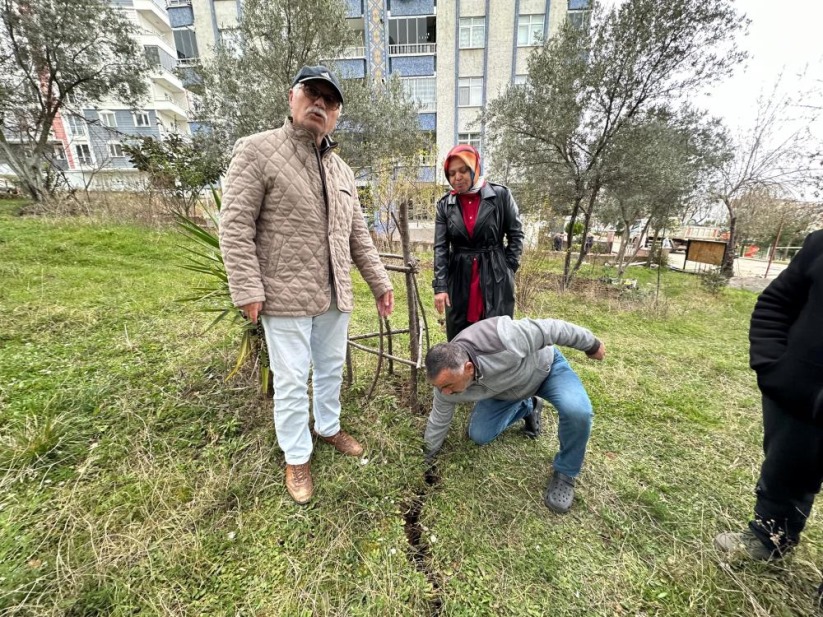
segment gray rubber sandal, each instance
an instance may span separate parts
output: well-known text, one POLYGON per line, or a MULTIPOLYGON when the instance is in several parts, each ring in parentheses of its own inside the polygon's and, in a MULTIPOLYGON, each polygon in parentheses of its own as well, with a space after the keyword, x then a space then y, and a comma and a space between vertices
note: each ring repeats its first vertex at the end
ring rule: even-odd
POLYGON ((548 485, 544 499, 545 505, 551 510, 558 513, 567 513, 571 507, 574 497, 574 493, 575 479, 559 472, 555 471, 548 485))

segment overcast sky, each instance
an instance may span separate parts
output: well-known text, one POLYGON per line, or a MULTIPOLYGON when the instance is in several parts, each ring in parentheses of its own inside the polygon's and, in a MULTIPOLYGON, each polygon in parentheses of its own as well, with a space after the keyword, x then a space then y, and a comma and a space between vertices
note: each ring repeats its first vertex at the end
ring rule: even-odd
POLYGON ((737 0, 736 6, 751 19, 748 35, 739 41, 740 46, 749 52, 750 58, 739 68, 731 79, 715 87, 702 104, 713 114, 723 116, 730 127, 752 122, 756 112, 757 97, 762 91, 770 91, 779 75, 783 72, 782 90, 792 92, 817 88, 816 104, 823 105, 823 33, 823 3, 819 0, 796 0, 792 2, 777 0, 737 0), (806 78, 798 77, 805 72, 806 78))
MULTIPOLYGON (((744 129, 752 124, 756 116, 758 97, 763 91, 770 93, 780 73, 784 76, 781 82, 783 91, 798 92, 801 87, 799 75, 805 72, 803 91, 817 86, 816 104, 823 107, 823 0, 736 0, 735 6, 751 20, 748 30, 748 35, 739 39, 739 46, 749 52, 749 59, 737 68, 733 77, 713 87, 708 96, 698 98, 695 102, 713 115, 722 117, 730 129, 744 129)), ((623 0, 602 0, 605 5, 620 4, 623 0)), ((814 131, 823 136, 823 131, 814 131)))

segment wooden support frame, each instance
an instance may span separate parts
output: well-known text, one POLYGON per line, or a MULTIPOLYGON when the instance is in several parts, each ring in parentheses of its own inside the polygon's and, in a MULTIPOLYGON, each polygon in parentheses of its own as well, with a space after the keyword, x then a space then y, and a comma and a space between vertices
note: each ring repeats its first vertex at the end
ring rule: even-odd
POLYGON ((416 277, 420 270, 419 261, 412 255, 408 221, 408 202, 404 200, 399 204, 399 222, 395 217, 395 223, 401 235, 402 254, 378 253, 387 271, 404 273, 409 327, 393 331, 388 318, 380 318, 379 323, 379 331, 349 337, 347 342, 346 369, 347 380, 349 385, 353 382, 352 349, 378 355, 378 363, 372 383, 365 398, 364 403, 370 399, 379 381, 384 359, 387 361, 389 374, 393 374, 395 362, 409 367, 409 405, 414 413, 421 413, 417 392, 420 370, 423 366, 424 350, 430 346, 428 327, 424 309, 419 293, 416 277), (393 336, 403 334, 409 335, 409 358, 399 357, 393 353, 393 336), (355 342, 378 338, 378 348, 355 342), (385 263, 390 260, 402 260, 402 265, 385 263))

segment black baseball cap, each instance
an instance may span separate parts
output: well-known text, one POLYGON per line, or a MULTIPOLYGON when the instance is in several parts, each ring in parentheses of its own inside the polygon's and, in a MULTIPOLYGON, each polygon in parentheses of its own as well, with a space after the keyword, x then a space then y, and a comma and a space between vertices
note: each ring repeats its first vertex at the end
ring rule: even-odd
POLYGON ((305 82, 317 80, 325 81, 334 89, 338 96, 341 103, 343 103, 343 99, 342 90, 338 79, 335 74, 326 67, 321 64, 316 66, 306 66, 302 67, 293 80, 292 87, 305 82))

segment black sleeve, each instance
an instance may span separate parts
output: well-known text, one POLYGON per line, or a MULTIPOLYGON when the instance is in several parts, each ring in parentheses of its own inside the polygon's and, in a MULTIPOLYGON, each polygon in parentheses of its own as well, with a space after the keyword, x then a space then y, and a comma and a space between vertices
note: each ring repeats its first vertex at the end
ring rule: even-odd
POLYGON ((433 283, 434 294, 448 292, 448 274, 449 242, 447 230, 446 209, 446 198, 442 198, 436 205, 436 212, 434 242, 434 261, 433 265, 434 275, 433 283))
MULTIPOLYGON (((787 267, 763 292, 757 300, 751 319, 749 335, 750 345, 750 367, 758 372, 769 366, 782 357, 786 349, 789 331, 807 301, 811 282, 809 275, 809 262, 814 258, 814 250, 809 247, 812 242, 811 235, 806 238, 801 249, 787 267)), ((823 236, 817 238, 823 240, 823 236)))
POLYGON ((520 264, 520 260, 523 249, 524 234, 520 217, 518 207, 509 189, 503 187, 503 231, 507 240, 507 244, 505 252, 507 264, 512 271, 517 271, 520 264))

